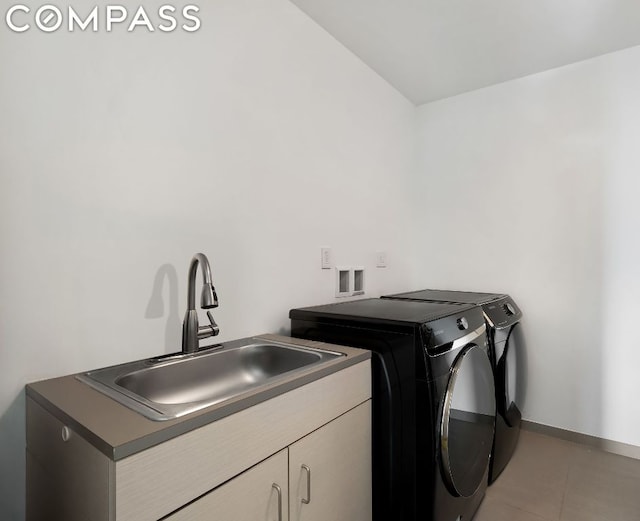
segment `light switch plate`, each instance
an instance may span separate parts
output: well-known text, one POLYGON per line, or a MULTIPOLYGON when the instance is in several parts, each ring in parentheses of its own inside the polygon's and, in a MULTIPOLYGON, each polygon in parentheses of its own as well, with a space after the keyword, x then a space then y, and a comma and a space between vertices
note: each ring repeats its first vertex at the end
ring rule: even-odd
POLYGON ((333 257, 331 248, 323 247, 321 250, 321 269, 331 269, 333 266, 333 257))

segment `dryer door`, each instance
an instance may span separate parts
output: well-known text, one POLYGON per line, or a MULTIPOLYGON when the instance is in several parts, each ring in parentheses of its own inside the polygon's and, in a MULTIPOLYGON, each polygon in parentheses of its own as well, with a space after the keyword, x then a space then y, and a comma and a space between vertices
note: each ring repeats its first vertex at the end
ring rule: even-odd
POLYGON ((445 481, 453 494, 466 497, 473 495, 482 483, 488 467, 494 433, 496 406, 492 367, 486 351, 476 345, 469 345, 462 350, 453 363, 444 400, 440 429, 440 446, 442 469, 445 481))
POLYGON ((521 326, 517 322, 510 330, 502 351, 496 346, 497 365, 496 378, 497 394, 500 398, 498 405, 499 412, 511 428, 520 425, 522 404, 524 399, 524 377, 523 370, 525 349, 521 326))

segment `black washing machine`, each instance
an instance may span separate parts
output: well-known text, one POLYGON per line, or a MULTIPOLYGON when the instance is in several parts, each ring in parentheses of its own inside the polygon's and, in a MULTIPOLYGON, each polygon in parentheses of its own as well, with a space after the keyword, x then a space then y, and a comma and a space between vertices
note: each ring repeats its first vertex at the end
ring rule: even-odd
POLYGON ((364 348, 372 351, 373 471, 373 520, 378 521, 469 521, 485 495, 495 421, 495 399, 484 317, 480 308, 473 305, 420 302, 386 299, 365 299, 354 301, 290 310, 292 336, 364 348))
POLYGON ((433 302, 473 304, 481 306, 486 320, 491 357, 494 370, 497 412, 496 417, 496 430, 490 465, 489 484, 493 483, 507 465, 516 447, 520 432, 522 403, 524 398, 524 366, 525 346, 521 323, 522 313, 510 296, 501 294, 438 290, 424 290, 384 296, 386 298, 433 302))

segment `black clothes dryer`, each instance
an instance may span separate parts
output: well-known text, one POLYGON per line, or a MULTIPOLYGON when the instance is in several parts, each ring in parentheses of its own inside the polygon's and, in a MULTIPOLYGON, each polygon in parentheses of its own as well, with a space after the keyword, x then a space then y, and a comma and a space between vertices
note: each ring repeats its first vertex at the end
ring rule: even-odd
POLYGON ((495 420, 495 400, 492 369, 488 354, 486 327, 481 309, 474 305, 446 304, 385 299, 366 299, 290 310, 292 336, 364 348, 372 351, 373 419, 373 520, 378 521, 466 521, 472 518, 485 493, 495 420))
POLYGON ((497 410, 495 436, 492 453, 489 476, 489 484, 493 483, 507 465, 516 447, 520 432, 522 403, 524 398, 524 366, 525 346, 521 323, 522 313, 510 296, 502 294, 453 291, 428 289, 424 290, 384 296, 386 298, 431 302, 473 304, 481 306, 485 317, 491 357, 494 370, 497 410))

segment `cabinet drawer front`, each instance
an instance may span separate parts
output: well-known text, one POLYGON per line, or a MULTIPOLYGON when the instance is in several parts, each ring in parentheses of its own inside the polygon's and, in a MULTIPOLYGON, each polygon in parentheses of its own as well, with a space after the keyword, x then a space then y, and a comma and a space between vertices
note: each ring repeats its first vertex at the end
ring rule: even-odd
POLYGON ((370 364, 367 360, 210 424, 120 461, 116 462, 116 511, 118 521, 139 521, 156 520, 177 509, 275 453, 371 397, 370 364))
POLYGON ((210 521, 214 519, 240 521, 288 521, 288 451, 285 449, 248 470, 224 484, 167 518, 166 521, 210 521))

